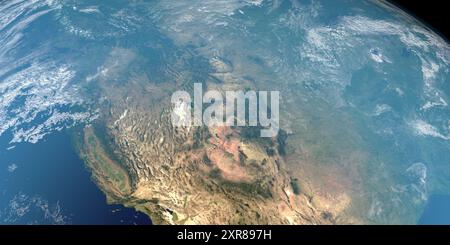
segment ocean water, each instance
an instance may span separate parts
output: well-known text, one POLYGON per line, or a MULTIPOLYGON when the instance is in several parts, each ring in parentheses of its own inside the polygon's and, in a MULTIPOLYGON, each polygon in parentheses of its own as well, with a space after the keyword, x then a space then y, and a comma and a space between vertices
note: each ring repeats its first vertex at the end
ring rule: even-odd
POLYGON ((69 134, 65 132, 56 132, 35 144, 27 143, 21 143, 9 150, 7 144, 10 137, 3 135, 0 140, 0 224, 151 224, 150 219, 144 214, 120 205, 107 205, 105 196, 93 182, 90 178, 90 174, 72 146, 69 134))
POLYGON ((427 204, 421 217, 418 223, 422 225, 446 225, 450 224, 450 195, 432 195, 429 199, 427 204))

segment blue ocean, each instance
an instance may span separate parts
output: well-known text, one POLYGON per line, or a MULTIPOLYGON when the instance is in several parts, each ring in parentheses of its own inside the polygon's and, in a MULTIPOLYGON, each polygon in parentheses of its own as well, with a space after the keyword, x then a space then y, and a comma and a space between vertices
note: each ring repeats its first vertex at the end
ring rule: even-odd
POLYGON ((4 135, 0 139, 0 224, 128 224, 151 224, 150 219, 144 214, 120 205, 108 205, 105 196, 93 182, 90 178, 90 174, 86 168, 83 161, 79 158, 71 144, 69 133, 63 131, 49 135, 42 140, 35 144, 27 143, 21 143, 8 148, 9 135, 4 135))
POLYGON ((421 217, 418 224, 425 225, 443 225, 450 224, 450 195, 432 195, 429 199, 427 204, 421 217))

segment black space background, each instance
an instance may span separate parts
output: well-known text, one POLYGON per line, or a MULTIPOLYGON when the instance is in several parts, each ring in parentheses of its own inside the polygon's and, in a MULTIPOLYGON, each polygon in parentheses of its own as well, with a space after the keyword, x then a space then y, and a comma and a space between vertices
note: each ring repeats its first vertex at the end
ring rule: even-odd
POLYGON ((447 39, 447 43, 450 39, 450 32, 449 28, 450 24, 450 1, 444 0, 389 0, 389 2, 393 3, 422 21, 429 27, 439 34, 447 39))

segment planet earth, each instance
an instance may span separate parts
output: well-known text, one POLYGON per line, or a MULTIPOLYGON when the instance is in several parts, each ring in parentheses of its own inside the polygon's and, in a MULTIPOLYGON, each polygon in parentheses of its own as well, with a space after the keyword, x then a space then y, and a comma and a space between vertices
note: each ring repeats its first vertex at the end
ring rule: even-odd
POLYGON ((450 78, 449 74, 450 48, 448 41, 405 11, 386 1, 254 0, 128 1, 72 0, 0 0, 0 224, 425 224, 450 223, 450 78), (229 91, 279 91, 279 131, 275 137, 260 137, 258 126, 209 126, 175 127, 171 122, 171 95, 178 89, 192 93, 195 83, 201 83, 204 90, 229 91))

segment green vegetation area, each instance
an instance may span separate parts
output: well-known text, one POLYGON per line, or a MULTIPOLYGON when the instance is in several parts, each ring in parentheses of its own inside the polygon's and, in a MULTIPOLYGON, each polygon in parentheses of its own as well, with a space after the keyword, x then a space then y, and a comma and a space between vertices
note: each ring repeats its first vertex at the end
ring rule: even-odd
POLYGON ((90 168, 92 172, 94 177, 98 179, 98 183, 101 185, 107 185, 102 187, 108 190, 117 189, 114 192, 118 191, 121 196, 128 195, 131 191, 130 179, 127 173, 118 163, 113 160, 105 150, 103 146, 100 142, 92 128, 86 128, 84 134, 84 145, 83 150, 86 162, 90 168))

